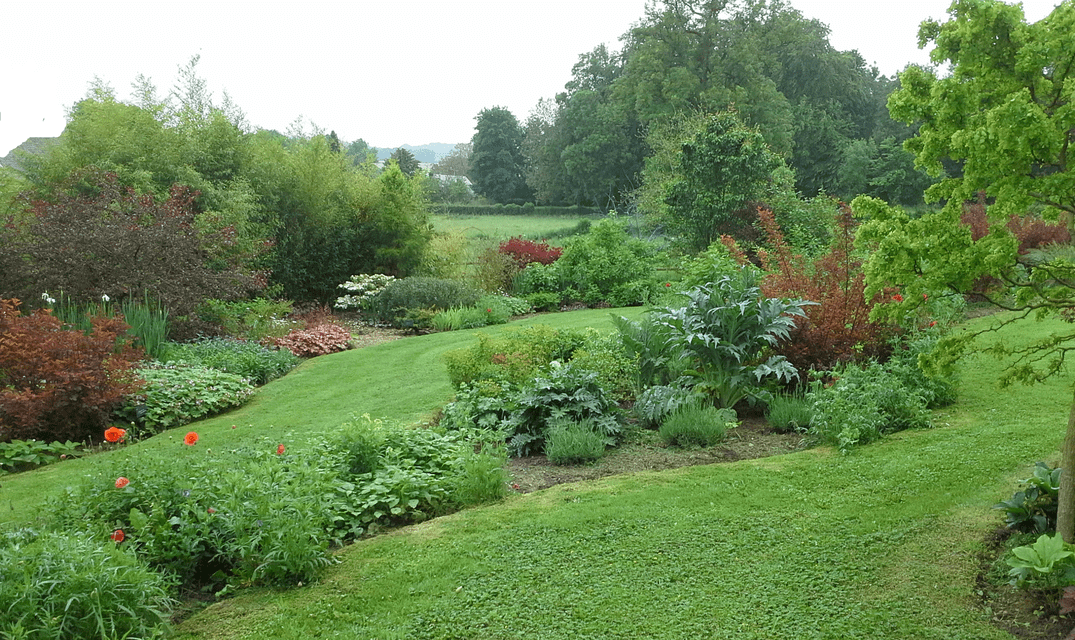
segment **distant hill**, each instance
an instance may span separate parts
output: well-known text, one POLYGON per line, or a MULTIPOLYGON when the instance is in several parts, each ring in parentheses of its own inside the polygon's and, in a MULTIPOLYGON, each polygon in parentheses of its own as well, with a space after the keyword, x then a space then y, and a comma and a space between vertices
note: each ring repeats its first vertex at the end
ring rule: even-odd
POLYGON ((31 137, 15 148, 11 150, 8 154, 0 159, 0 167, 6 167, 22 171, 21 163, 19 163, 18 156, 24 153, 31 155, 37 155, 43 153, 52 145, 56 143, 59 139, 58 137, 31 137))
POLYGON ((403 148, 411 152, 419 162, 428 163, 435 163, 443 157, 451 153, 455 147, 455 143, 430 143, 422 145, 413 145, 405 144, 389 148, 376 148, 378 161, 388 159, 398 148, 403 148))

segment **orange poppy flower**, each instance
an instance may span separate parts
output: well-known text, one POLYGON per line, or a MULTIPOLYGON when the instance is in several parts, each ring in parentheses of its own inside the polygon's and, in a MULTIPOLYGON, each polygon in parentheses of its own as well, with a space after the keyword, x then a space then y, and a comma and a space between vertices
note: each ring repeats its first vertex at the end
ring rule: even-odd
POLYGON ((115 482, 115 487, 121 489, 125 487, 129 484, 129 480, 125 477, 119 477, 115 482))
POLYGON ((122 529, 117 529, 110 536, 112 540, 118 543, 123 541, 125 539, 125 535, 122 529))
POLYGON ((197 433, 192 431, 193 432, 188 432, 184 438, 184 443, 188 445, 194 445, 198 441, 199 437, 197 433))
POLYGON ((276 451, 278 455, 283 455, 285 451, 285 447, 283 443, 279 444, 276 451))
POLYGON ((126 434, 126 430, 115 427, 111 427, 105 430, 104 435, 107 442, 114 443, 123 440, 126 434))

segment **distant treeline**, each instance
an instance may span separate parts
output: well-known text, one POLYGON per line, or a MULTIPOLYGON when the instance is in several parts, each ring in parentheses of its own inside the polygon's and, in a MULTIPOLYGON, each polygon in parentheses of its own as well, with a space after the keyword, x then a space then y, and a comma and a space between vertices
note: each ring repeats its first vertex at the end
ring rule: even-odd
POLYGON ((445 204, 434 205, 433 214, 456 216, 509 215, 553 217, 558 216, 571 216, 575 217, 588 216, 601 216, 606 213, 603 209, 576 205, 570 206, 537 206, 533 203, 515 204, 494 204, 488 205, 466 204, 445 204))

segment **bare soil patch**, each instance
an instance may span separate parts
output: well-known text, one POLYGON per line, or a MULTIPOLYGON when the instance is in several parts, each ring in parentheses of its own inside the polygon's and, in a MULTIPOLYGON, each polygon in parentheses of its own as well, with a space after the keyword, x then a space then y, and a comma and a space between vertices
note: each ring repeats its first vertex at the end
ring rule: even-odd
POLYGON ((763 418, 746 418, 738 427, 730 430, 724 442, 717 446, 706 448, 682 449, 670 447, 661 442, 655 431, 641 430, 635 433, 626 441, 593 464, 561 466, 555 465, 543 455, 509 459, 507 470, 511 476, 514 490, 527 493, 560 484, 594 479, 612 475, 678 468, 688 466, 723 463, 783 454, 804 448, 803 435, 794 433, 782 433, 772 430, 763 418))

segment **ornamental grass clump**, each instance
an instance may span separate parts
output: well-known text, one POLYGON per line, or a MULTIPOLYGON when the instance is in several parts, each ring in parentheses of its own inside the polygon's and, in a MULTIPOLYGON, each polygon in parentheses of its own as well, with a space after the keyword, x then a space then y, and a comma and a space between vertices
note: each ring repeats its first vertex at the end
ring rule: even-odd
POLYGON ((156 638, 165 636, 174 601, 170 594, 170 579, 163 574, 152 570, 120 544, 124 539, 92 538, 84 532, 56 533, 39 533, 26 528, 0 535, 0 635, 6 638, 156 638))
POLYGON ((608 438, 597 431, 593 419, 577 421, 564 418, 553 422, 547 430, 545 440, 545 454, 548 460, 558 465, 589 463, 601 459, 605 454, 608 438))
POLYGON ((687 447, 691 446, 708 447, 717 445, 724 440, 727 430, 736 425, 737 417, 734 411, 726 408, 720 409, 710 406, 688 405, 669 415, 661 425, 658 432, 663 442, 672 446, 687 447))

